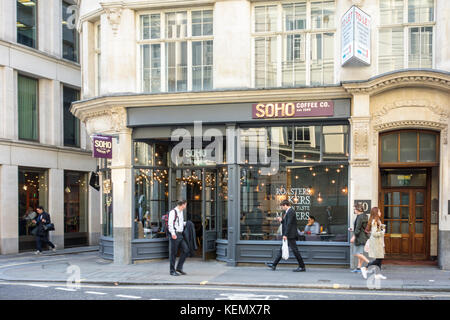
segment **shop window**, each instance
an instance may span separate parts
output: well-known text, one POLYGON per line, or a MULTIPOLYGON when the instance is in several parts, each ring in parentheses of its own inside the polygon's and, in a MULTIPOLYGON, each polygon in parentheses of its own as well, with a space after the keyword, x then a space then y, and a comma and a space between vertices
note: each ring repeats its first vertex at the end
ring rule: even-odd
POLYGON ((84 245, 88 245, 88 234, 87 236, 88 228, 88 191, 87 174, 79 172, 64 171, 64 225, 65 245, 66 247, 84 245))
POLYGON ((195 91, 209 90, 213 89, 213 78, 212 74, 213 64, 213 10, 187 10, 186 11, 155 13, 140 15, 140 26, 141 34, 139 42, 141 49, 142 80, 141 91, 146 92, 175 92, 197 90, 195 91))
POLYGON ((381 164, 396 163, 435 163, 439 162, 438 153, 438 145, 439 134, 436 132, 431 132, 416 130, 406 130, 404 131, 394 132, 382 134, 380 137, 380 160, 381 164))
POLYGON ((266 5, 255 5, 254 10, 254 87, 266 87, 312 85, 322 85, 334 83, 334 48, 335 24, 335 1, 305 1, 298 2, 270 4, 266 5), (309 53, 311 59, 306 59, 309 53))
POLYGON ((107 159, 101 159, 100 162, 101 191, 102 203, 102 235, 108 237, 113 237, 113 187, 111 173, 111 160, 107 159))
POLYGON ((38 130, 39 117, 38 116, 38 80, 20 75, 18 77, 18 117, 19 139, 37 141, 39 137, 38 130))
POLYGON ((169 211, 168 204, 168 169, 134 169, 135 185, 135 194, 134 237, 137 239, 147 239, 162 238, 166 237, 162 216, 169 211))
POLYGON ((37 0, 16 0, 17 8, 17 42, 24 45, 34 48, 38 47, 37 46, 37 0))
POLYGON ((260 167, 241 167, 240 194, 241 211, 240 236, 241 240, 274 240, 281 239, 280 225, 275 218, 283 213, 279 207, 281 200, 289 200, 296 214, 298 230, 304 231, 310 217, 314 217, 319 226, 318 234, 303 233, 301 241, 347 241, 348 211, 348 176, 347 165, 334 165, 332 166, 282 166, 276 175, 263 175, 260 167))
POLYGON ((435 22, 435 18, 434 14, 435 6, 434 0, 380 0, 379 4, 380 16, 378 64, 378 72, 382 73, 405 68, 432 68, 433 64, 433 35, 435 22))
POLYGON ((328 161, 347 161, 349 156, 348 149, 348 125, 322 126, 308 126, 286 125, 281 127, 275 126, 267 127, 245 128, 240 129, 240 136, 239 163, 244 164, 251 164, 268 165, 278 160, 279 163, 290 163, 294 162, 298 163, 328 161))
POLYGON ((161 166, 165 167, 169 165, 170 156, 169 153, 169 148, 168 144, 165 144, 148 142, 134 141, 134 164, 137 166, 161 166))
POLYGON ((80 147, 80 124, 79 119, 74 116, 70 111, 71 106, 72 102, 79 100, 80 92, 77 90, 63 86, 63 104, 64 112, 63 110, 64 122, 64 145, 74 147, 80 147))
POLYGON ((78 62, 78 33, 75 26, 75 21, 73 17, 75 10, 72 5, 64 1, 62 3, 62 40, 63 54, 63 58, 76 62, 78 62))
MULTIPOLYGON (((48 182, 47 171, 43 170, 35 169, 19 168, 18 174, 19 196, 18 212, 19 230, 19 251, 35 249, 35 240, 31 233, 31 231, 35 228, 35 224, 32 222, 37 216, 36 208, 40 205, 43 206, 46 211, 48 210, 48 182)), ((52 217, 57 213, 49 212, 52 217)))

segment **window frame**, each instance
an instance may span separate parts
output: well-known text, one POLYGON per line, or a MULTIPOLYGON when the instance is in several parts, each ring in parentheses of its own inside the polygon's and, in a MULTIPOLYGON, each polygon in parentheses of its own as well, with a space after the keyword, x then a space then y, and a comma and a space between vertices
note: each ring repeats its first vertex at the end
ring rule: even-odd
POLYGON ((401 130, 387 131, 379 134, 378 157, 379 167, 381 168, 416 167, 435 167, 440 165, 440 133, 439 131, 416 129, 405 129, 401 130), (417 134, 417 140, 416 145, 417 149, 416 162, 400 162, 400 133, 407 133, 412 132, 417 134), (419 141, 421 133, 428 134, 433 134, 436 139, 436 162, 420 162, 420 146, 419 141), (382 136, 397 135, 397 162, 382 162, 382 136))
MULTIPOLYGON (((20 45, 22 45, 26 47, 31 48, 38 50, 39 50, 39 2, 40 1, 36 0, 35 5, 35 12, 36 10, 35 19, 35 24, 36 22, 35 31, 35 46, 29 46, 18 42, 18 29, 16 25, 16 34, 15 32, 16 39, 16 43, 20 45)), ((16 8, 16 24, 17 22, 17 3, 18 1, 16 0, 16 4, 15 2, 16 8)))
MULTIPOLYGON (((312 22, 311 3, 323 2, 328 0, 294 0, 296 1, 276 2, 256 2, 252 4, 251 13, 251 88, 268 88, 267 86, 261 87, 256 87, 256 47, 255 43, 257 38, 266 38, 275 37, 277 49, 276 78, 276 83, 275 87, 298 87, 311 86, 312 70, 311 72, 312 60, 312 52, 311 35, 316 34, 325 34, 329 33, 333 34, 333 41, 334 53, 338 47, 337 42, 337 1, 334 1, 334 26, 331 28, 312 28, 312 22), (283 57, 283 40, 289 35, 300 35, 304 36, 305 42, 305 84, 301 85, 283 85, 283 71, 282 67, 283 57), (298 4, 300 3, 306 3, 306 27, 302 29, 286 31, 283 22, 283 5, 298 4), (256 32, 256 7, 265 6, 273 6, 277 6, 277 28, 275 31, 263 32, 256 32)), ((338 78, 336 75, 338 63, 335 52, 333 55, 333 82, 324 84, 322 72, 322 83, 314 86, 329 86, 336 85, 338 78)))
POLYGON ((16 104, 17 102, 17 134, 18 140, 25 141, 36 142, 40 143, 40 95, 40 91, 39 78, 34 77, 21 73, 17 73, 16 83, 17 87, 16 104), (20 129, 19 108, 19 77, 24 77, 36 81, 36 117, 37 135, 36 139, 32 139, 22 138, 20 136, 20 129))
MULTIPOLYGON (((406 69, 410 68, 409 66, 410 44, 410 40, 409 29, 416 27, 420 28, 423 27, 432 27, 432 39, 431 68, 434 69, 435 68, 436 30, 436 0, 433 0, 433 21, 427 22, 409 22, 408 8, 408 4, 409 0, 403 0, 403 20, 401 23, 387 24, 381 24, 380 14, 380 2, 378 2, 378 29, 376 34, 377 38, 377 43, 376 48, 377 52, 376 69, 376 74, 380 74, 380 65, 379 61, 380 57, 380 30, 387 30, 397 28, 403 28, 403 60, 402 69, 406 69)), ((385 71, 382 73, 388 73, 399 69, 385 71)), ((414 69, 418 67, 410 67, 414 69)), ((423 68, 422 66, 417 68, 423 68)))
MULTIPOLYGON (((136 21, 136 63, 137 70, 136 77, 139 92, 152 94, 157 93, 166 93, 191 92, 193 87, 193 76, 192 42, 212 41, 214 46, 214 7, 210 6, 199 6, 201 7, 182 8, 175 8, 160 10, 143 10, 135 13, 136 21), (186 42, 187 48, 187 78, 186 91, 169 91, 167 79, 166 46, 167 43, 177 43, 186 42), (142 49, 143 45, 151 45, 153 44, 160 44, 160 65, 161 79, 160 77, 161 86, 159 92, 145 91, 144 84, 144 72, 142 56, 142 49), (187 28, 185 37, 175 38, 166 38, 166 13, 186 12, 186 18, 187 28), (212 11, 213 19, 213 34, 210 35, 192 36, 192 11, 212 11), (160 14, 160 37, 157 39, 143 39, 143 33, 141 27, 141 16, 160 14)), ((214 56, 213 54, 212 77, 212 86, 211 91, 214 87, 214 56)), ((203 91, 210 91, 208 90, 200 90, 203 91)))
MULTIPOLYGON (((79 30, 74 29, 75 34, 76 34, 74 46, 75 46, 75 53, 76 59, 74 60, 69 59, 64 57, 64 25, 62 25, 61 28, 61 57, 65 60, 75 63, 79 64, 80 62, 80 35, 78 31, 79 30)), ((64 4, 68 5, 69 7, 76 4, 71 1, 73 0, 61 0, 61 21, 64 21, 64 13, 63 15, 64 8, 64 4)))
POLYGON ((63 134, 62 139, 62 143, 64 147, 79 148, 81 148, 81 122, 77 117, 73 116, 76 120, 78 128, 77 137, 78 144, 76 145, 70 145, 65 143, 65 133, 64 112, 64 89, 66 88, 72 90, 74 90, 78 92, 78 99, 82 98, 81 97, 81 89, 64 83, 61 83, 62 101, 63 112, 62 117, 63 117, 62 122, 62 130, 63 134))

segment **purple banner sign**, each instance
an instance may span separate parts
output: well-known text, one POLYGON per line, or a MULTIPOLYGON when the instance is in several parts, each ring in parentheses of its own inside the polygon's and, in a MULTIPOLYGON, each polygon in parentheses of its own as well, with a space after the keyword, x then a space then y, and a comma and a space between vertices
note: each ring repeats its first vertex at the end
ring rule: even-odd
POLYGON ((94 158, 104 158, 111 159, 112 157, 112 137, 110 136, 104 136, 97 135, 93 136, 93 154, 94 158))
POLYGON ((333 101, 308 101, 306 102, 296 102, 274 103, 261 103, 252 105, 252 119, 292 118, 309 117, 334 116, 334 105, 333 101))

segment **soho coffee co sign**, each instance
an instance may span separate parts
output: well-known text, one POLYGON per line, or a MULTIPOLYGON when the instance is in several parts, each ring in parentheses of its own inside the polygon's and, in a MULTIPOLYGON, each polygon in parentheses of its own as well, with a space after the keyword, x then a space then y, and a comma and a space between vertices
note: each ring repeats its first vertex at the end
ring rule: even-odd
POLYGON ((260 103, 252 105, 252 119, 263 119, 286 118, 316 117, 325 116, 334 116, 334 101, 309 101, 307 102, 295 102, 273 103, 260 103))
POLYGON ((96 135, 92 137, 93 141, 93 157, 96 158, 104 158, 111 159, 112 157, 112 138, 113 137, 109 136, 96 135))

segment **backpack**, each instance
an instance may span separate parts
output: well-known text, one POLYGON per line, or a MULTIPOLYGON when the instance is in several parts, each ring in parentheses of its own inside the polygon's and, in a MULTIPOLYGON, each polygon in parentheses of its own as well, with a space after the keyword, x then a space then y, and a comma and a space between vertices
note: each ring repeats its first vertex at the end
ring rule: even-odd
MULTIPOLYGON (((164 229, 164 231, 168 237, 169 234, 169 232, 168 223, 170 210, 169 212, 162 216, 162 220, 164 229)), ((175 210, 176 218, 174 220, 174 229, 175 227, 175 222, 178 218, 178 215, 176 210, 174 209, 172 210, 175 210)))

